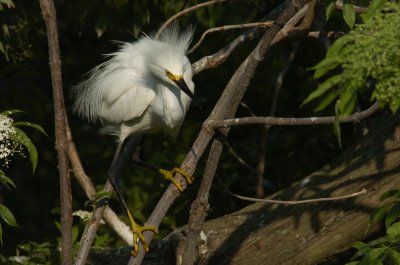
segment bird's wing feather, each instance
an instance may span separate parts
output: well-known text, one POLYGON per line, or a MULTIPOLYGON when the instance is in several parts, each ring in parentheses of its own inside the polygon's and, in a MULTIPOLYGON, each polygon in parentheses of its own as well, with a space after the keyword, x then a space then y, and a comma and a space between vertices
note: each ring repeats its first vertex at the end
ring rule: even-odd
POLYGON ((107 82, 102 84, 102 103, 99 115, 101 118, 109 122, 118 123, 131 120, 132 119, 140 117, 150 104, 156 95, 154 89, 149 86, 148 81, 142 79, 131 69, 126 69, 117 71, 112 74, 112 78, 108 77, 107 82))

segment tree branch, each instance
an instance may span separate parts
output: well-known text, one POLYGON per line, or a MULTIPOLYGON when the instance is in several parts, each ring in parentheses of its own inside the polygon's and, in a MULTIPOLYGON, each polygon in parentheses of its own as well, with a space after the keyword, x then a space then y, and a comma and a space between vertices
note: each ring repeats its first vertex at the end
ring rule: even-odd
POLYGON ((72 203, 71 186, 67 156, 68 148, 68 144, 66 134, 65 120, 66 114, 64 103, 61 67, 61 61, 58 40, 58 36, 56 18, 56 12, 53 0, 39 0, 43 18, 46 24, 49 52, 49 60, 51 75, 53 91, 55 122, 55 131, 56 147, 58 158, 58 166, 60 182, 61 214, 61 227, 62 240, 61 263, 64 265, 68 265, 72 264, 72 203))
POLYGON ((155 39, 158 39, 161 32, 165 30, 171 23, 179 17, 191 12, 197 9, 208 6, 213 4, 225 2, 228 0, 212 0, 210 1, 204 2, 188 8, 181 11, 177 13, 166 21, 160 28, 157 32, 155 36, 155 39))
MULTIPOLYGON (((71 132, 67 122, 66 122, 67 136, 69 142, 69 146, 68 155, 72 168, 74 175, 85 192, 88 199, 93 200, 95 199, 96 190, 90 178, 86 174, 81 163, 76 147, 73 141, 71 132)), ((108 206, 106 206, 103 217, 107 224, 117 233, 120 238, 130 245, 133 245, 133 238, 132 233, 130 229, 126 224, 122 222, 114 211, 108 206)))
POLYGON ((206 36, 207 35, 211 33, 217 32, 230 30, 247 28, 251 27, 255 27, 264 28, 273 25, 273 21, 267 21, 263 22, 249 23, 234 25, 226 25, 218 27, 211 28, 206 30, 202 35, 198 41, 192 47, 187 53, 191 53, 197 49, 201 44, 204 40, 206 36))
POLYGON ((338 119, 340 123, 344 123, 357 122, 368 117, 376 112, 379 108, 378 103, 374 103, 371 107, 361 112, 357 112, 347 117, 337 117, 333 116, 319 117, 297 118, 291 118, 269 117, 247 117, 231 119, 223 120, 219 121, 215 120, 209 120, 207 124, 208 128, 212 129, 221 128, 225 128, 235 126, 247 125, 258 124, 263 124, 283 126, 315 125, 325 124, 329 124, 333 123, 338 119))

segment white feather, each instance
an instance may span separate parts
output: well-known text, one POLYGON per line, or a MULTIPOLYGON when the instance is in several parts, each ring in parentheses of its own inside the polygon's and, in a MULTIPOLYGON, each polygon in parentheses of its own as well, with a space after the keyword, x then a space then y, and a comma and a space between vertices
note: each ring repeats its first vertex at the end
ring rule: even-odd
POLYGON ((194 93, 194 87, 190 62, 185 55, 192 37, 193 30, 188 30, 181 34, 176 26, 172 26, 161 33, 159 41, 146 36, 133 43, 123 43, 118 51, 112 54, 109 60, 93 69, 89 74, 88 79, 74 87, 72 92, 75 100, 73 108, 76 113, 92 122, 99 120, 105 125, 104 131, 111 134, 118 134, 121 141, 131 134, 140 134, 163 131, 170 135, 175 136, 183 120, 191 99, 179 89, 172 81, 167 79, 165 75, 165 69, 176 75, 182 75, 190 90, 194 93))

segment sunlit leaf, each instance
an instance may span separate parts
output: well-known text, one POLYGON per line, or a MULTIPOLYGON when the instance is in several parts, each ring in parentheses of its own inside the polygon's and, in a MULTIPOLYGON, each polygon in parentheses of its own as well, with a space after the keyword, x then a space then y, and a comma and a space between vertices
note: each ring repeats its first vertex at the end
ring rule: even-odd
POLYGON ((375 15, 377 11, 378 11, 383 7, 386 2, 386 0, 372 0, 370 5, 369 5, 367 13, 361 14, 361 19, 362 17, 363 21, 367 21, 368 20, 375 15))
POLYGON ((387 229, 396 219, 400 214, 400 203, 395 203, 387 212, 387 214, 385 220, 385 225, 387 229))
POLYGON ((344 3, 343 6, 343 16, 344 20, 348 26, 352 29, 354 25, 355 21, 355 11, 353 7, 353 4, 349 3, 344 3))
POLYGON ((30 159, 32 166, 32 170, 34 174, 36 168, 38 159, 38 155, 37 150, 35 146, 26 134, 20 129, 16 127, 15 126, 16 136, 12 139, 19 143, 23 145, 28 151, 30 159))
POLYGON ((348 36, 344 36, 336 40, 328 50, 326 56, 326 58, 334 58, 339 54, 343 47, 352 42, 355 40, 348 36))
POLYGON ((22 113, 23 111, 16 109, 12 110, 8 110, 0 113, 2 115, 8 116, 18 113, 22 113))
POLYGON ((369 222, 371 223, 375 223, 382 220, 386 215, 388 208, 392 205, 388 204, 386 204, 380 207, 376 210, 370 215, 370 219, 369 222))
POLYGON ((393 224, 387 229, 387 235, 389 238, 396 239, 400 234, 400 222, 397 222, 393 224))
POLYGON ((380 248, 372 249, 366 253, 366 254, 360 262, 359 265, 364 265, 379 264, 379 258, 387 249, 386 247, 382 247, 380 248))
POLYGON ((340 92, 340 90, 330 90, 326 96, 319 102, 319 105, 313 110, 316 112, 320 111, 324 109, 331 104, 334 99, 336 99, 340 92))
POLYGON ((329 19, 332 13, 335 9, 336 6, 335 1, 332 1, 327 5, 326 10, 326 20, 330 20, 329 19))
POLYGON ((393 260, 394 262, 394 264, 400 264, 400 253, 393 248, 391 248, 388 250, 389 254, 393 260))
POLYGON ((328 72, 329 71, 337 67, 338 63, 337 59, 335 58, 326 58, 319 63, 313 67, 309 68, 315 70, 314 77, 314 78, 318 78, 322 76, 328 72))
POLYGON ((314 99, 319 97, 326 93, 326 92, 334 86, 341 81, 341 76, 337 75, 331 77, 318 86, 318 88, 314 91, 305 99, 301 105, 301 106, 305 104, 306 104, 314 99))
POLYGON ((342 93, 341 94, 338 101, 338 106, 339 114, 342 116, 346 116, 350 115, 353 111, 354 110, 357 97, 357 96, 356 92, 351 89, 344 89, 344 92, 342 93))
POLYGON ((9 209, 5 206, 1 204, 0 205, 0 216, 5 223, 11 226, 18 227, 18 225, 14 217, 14 216, 9 209))
POLYGON ((30 127, 35 129, 39 131, 45 135, 46 136, 48 136, 44 129, 40 126, 40 125, 28 122, 14 122, 14 125, 17 126, 21 126, 30 127))

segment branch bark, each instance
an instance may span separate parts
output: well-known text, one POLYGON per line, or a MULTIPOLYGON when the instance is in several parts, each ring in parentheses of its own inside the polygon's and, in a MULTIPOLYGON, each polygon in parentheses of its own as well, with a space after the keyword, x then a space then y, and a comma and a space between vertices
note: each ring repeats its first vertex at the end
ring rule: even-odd
POLYGON ((60 51, 59 49, 57 25, 56 20, 56 12, 53 0, 39 0, 43 18, 46 24, 49 50, 49 61, 52 81, 55 121, 55 131, 56 147, 58 158, 58 166, 60 182, 61 214, 61 224, 62 244, 61 259, 63 265, 68 265, 72 264, 72 199, 71 186, 67 154, 68 150, 68 144, 66 134, 65 118, 66 114, 64 103, 62 79, 60 51))

